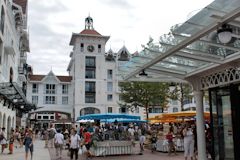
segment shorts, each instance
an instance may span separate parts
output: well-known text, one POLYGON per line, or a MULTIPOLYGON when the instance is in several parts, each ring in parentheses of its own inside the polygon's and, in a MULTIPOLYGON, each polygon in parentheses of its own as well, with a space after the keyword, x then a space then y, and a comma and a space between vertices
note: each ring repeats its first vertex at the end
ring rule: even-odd
POLYGON ((90 150, 91 145, 89 144, 85 144, 86 149, 89 150, 90 150))
POLYGON ((30 149, 30 152, 33 152, 33 145, 30 146, 26 145, 25 146, 25 152, 28 153, 30 149))
POLYGON ((143 145, 145 141, 145 136, 141 135, 143 136, 140 136, 139 141, 141 145, 143 145))

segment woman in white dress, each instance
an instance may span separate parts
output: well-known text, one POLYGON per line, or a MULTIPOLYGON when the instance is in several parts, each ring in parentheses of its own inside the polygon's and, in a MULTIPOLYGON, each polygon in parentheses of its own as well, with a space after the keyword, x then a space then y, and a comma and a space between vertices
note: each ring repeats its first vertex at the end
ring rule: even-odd
POLYGON ((193 160, 194 154, 194 136, 193 131, 190 125, 188 125, 184 128, 183 132, 184 140, 184 154, 185 160, 189 159, 188 158, 188 157, 192 158, 190 159, 193 160))

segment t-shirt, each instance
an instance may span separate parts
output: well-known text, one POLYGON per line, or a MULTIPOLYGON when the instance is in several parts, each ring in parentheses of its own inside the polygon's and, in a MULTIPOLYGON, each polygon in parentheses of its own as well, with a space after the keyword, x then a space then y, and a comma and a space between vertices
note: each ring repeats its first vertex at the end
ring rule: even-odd
POLYGON ((170 133, 169 132, 166 136, 166 139, 169 141, 167 142, 172 142, 173 140, 173 135, 170 133))
POLYGON ((55 143, 62 144, 64 143, 64 138, 63 134, 59 133, 55 134, 55 138, 54 136, 55 140, 55 143))
POLYGON ((79 135, 77 134, 73 135, 71 135, 71 141, 70 148, 74 149, 79 148, 79 144, 80 140, 81 140, 79 135))
POLYGON ((84 135, 84 140, 86 144, 90 143, 91 141, 91 134, 89 132, 85 132, 84 135))
POLYGON ((134 134, 134 129, 133 128, 129 128, 128 131, 131 135, 132 137, 134 134))

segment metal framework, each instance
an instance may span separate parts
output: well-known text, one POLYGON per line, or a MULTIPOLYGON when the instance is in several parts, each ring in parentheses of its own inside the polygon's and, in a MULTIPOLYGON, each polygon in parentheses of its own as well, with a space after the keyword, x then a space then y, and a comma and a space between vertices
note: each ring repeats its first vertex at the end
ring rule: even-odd
MULTIPOLYGON (((121 76, 120 80, 135 80, 137 75, 143 70, 144 70, 152 75, 144 79, 147 81, 154 81, 159 76, 159 81, 166 80, 180 79, 184 81, 188 79, 215 67, 221 66, 237 58, 240 58, 240 46, 222 44, 217 41, 213 41, 209 39, 209 35, 213 35, 216 36, 217 30, 224 24, 235 24, 234 27, 239 26, 240 22, 239 20, 240 12, 240 3, 235 0, 227 0, 230 2, 226 5, 220 4, 220 1, 215 1, 180 26, 173 30, 172 33, 167 35, 160 41, 158 46, 150 46, 146 48, 136 56, 133 57, 126 65, 120 66, 120 72, 121 76), (219 6, 222 6, 221 10, 219 10, 219 6)), ((202 88, 206 88, 206 86, 210 87, 214 85, 206 85, 207 84, 212 83, 212 78, 201 78, 205 80, 202 88)))

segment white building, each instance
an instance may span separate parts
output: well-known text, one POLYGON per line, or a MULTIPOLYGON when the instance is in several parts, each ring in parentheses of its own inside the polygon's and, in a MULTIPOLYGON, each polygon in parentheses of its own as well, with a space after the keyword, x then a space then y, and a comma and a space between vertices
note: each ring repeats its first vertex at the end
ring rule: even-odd
POLYGON ((57 76, 51 71, 46 75, 33 75, 33 74, 28 76, 27 95, 27 100, 31 102, 36 105, 38 109, 35 111, 31 112, 30 120, 33 121, 32 126, 36 125, 40 127, 48 127, 50 122, 71 122, 72 113, 73 109, 73 92, 71 83, 72 77, 70 76, 57 76))
POLYGON ((26 83, 27 65, 26 61, 27 57, 26 52, 29 52, 28 34, 26 30, 27 28, 27 0, 1 0, 0 3, 0 61, 0 127, 5 127, 9 133, 11 128, 15 128, 16 124, 21 126, 21 120, 22 114, 27 112, 31 109, 31 105, 27 103, 24 93, 25 91, 26 83))
POLYGON ((75 114, 73 118, 76 119, 81 115, 99 113, 119 113, 119 107, 117 103, 119 99, 117 72, 118 68, 118 64, 125 63, 123 62, 128 61, 131 56, 126 47, 125 46, 120 49, 118 53, 114 53, 111 49, 106 53, 105 46, 110 36, 104 36, 97 32, 93 27, 93 20, 90 16, 85 19, 85 29, 79 33, 73 33, 71 38, 70 45, 73 46, 73 50, 70 55, 71 59, 68 68, 69 75, 73 77, 72 86, 73 84, 74 92, 73 102, 74 104, 74 112, 75 114))

